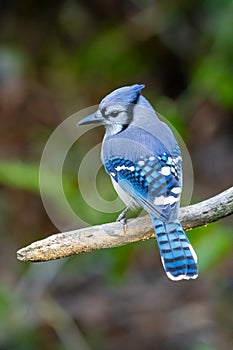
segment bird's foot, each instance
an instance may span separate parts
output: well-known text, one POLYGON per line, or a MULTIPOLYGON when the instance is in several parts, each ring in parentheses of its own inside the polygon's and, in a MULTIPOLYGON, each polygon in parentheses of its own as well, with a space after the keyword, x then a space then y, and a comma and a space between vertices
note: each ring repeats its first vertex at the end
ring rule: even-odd
POLYGON ((120 214, 116 220, 117 222, 121 222, 123 225, 123 229, 125 234, 126 232, 126 225, 127 221, 125 215, 126 217, 126 214, 129 209, 129 207, 126 207, 120 214))
POLYGON ((128 213, 129 208, 127 206, 120 214, 117 218, 116 221, 120 222, 124 222, 122 223, 126 224, 126 216, 125 218, 127 211, 128 213))

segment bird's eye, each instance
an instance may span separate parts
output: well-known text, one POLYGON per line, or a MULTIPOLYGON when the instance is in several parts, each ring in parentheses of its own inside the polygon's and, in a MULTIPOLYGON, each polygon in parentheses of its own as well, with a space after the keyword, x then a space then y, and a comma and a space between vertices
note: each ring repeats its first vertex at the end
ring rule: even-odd
POLYGON ((113 111, 108 115, 112 117, 117 117, 118 113, 118 111, 113 111))

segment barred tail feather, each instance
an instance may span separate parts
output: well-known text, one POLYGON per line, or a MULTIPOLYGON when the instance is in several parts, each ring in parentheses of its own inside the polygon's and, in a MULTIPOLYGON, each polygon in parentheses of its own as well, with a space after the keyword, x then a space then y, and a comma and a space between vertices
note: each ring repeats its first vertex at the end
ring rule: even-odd
POLYGON ((198 274, 197 263, 197 258, 196 254, 187 237, 178 219, 171 223, 167 223, 156 219, 152 217, 152 219, 161 256, 161 259, 166 273, 168 277, 172 280, 176 281, 184 279, 193 279, 197 278, 198 274))

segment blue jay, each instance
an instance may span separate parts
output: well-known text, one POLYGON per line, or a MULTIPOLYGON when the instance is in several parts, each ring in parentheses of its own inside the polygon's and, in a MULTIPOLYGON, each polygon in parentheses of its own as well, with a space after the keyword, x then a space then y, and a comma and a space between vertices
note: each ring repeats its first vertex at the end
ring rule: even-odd
POLYGON ((110 176, 115 190, 126 205, 126 209, 119 218, 123 219, 127 209, 137 206, 144 208, 150 215, 154 228, 160 252, 162 263, 169 279, 176 281, 186 279, 194 279, 198 276, 197 263, 197 257, 178 219, 178 213, 182 188, 182 160, 180 151, 175 138, 169 127, 159 119, 152 106, 141 94, 144 85, 134 84, 135 85, 118 88, 103 99, 95 113, 86 117, 80 121, 79 125, 94 123, 102 123, 105 127, 106 131, 102 145, 101 157, 106 171, 110 176))

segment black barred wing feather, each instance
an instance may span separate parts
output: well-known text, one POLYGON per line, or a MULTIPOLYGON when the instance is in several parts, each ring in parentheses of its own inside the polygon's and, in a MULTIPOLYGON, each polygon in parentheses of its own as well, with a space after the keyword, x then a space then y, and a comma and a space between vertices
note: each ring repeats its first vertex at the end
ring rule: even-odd
POLYGON ((116 181, 124 191, 128 193, 137 203, 147 211, 154 214, 156 218, 167 221, 172 220, 177 217, 180 199, 181 189, 181 157, 178 155, 172 156, 164 153, 156 157, 151 156, 146 159, 141 159, 136 162, 133 162, 129 159, 113 157, 105 162, 105 169, 115 182, 116 181))

